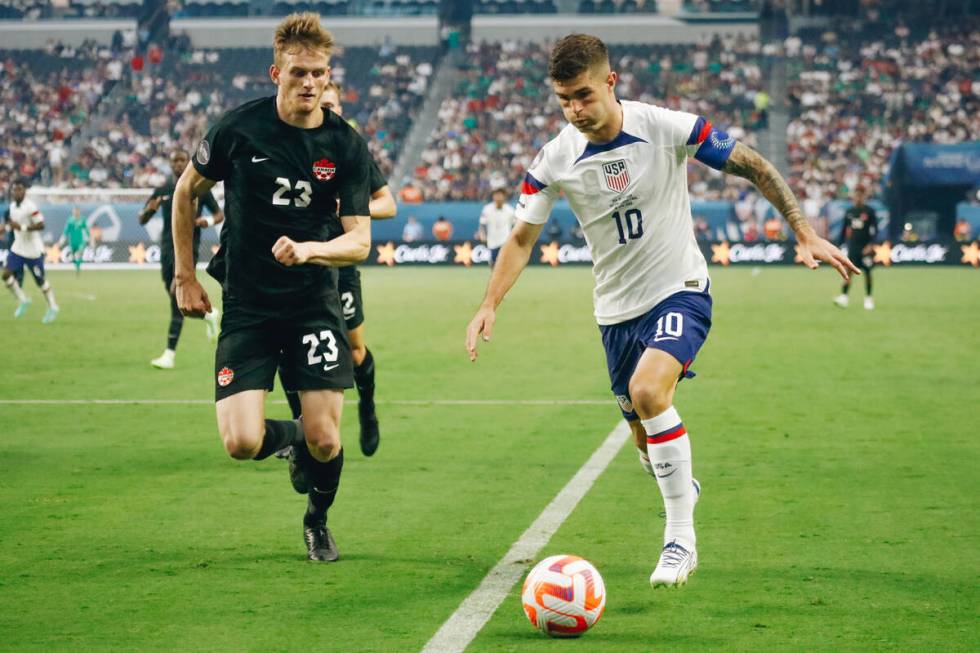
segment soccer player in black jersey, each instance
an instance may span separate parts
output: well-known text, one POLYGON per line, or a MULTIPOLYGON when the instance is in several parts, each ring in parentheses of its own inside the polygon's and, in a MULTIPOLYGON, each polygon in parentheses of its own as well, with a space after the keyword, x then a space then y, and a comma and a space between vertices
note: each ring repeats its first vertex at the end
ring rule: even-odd
POLYGON ((200 315, 211 309, 209 298, 195 277, 191 251, 194 201, 220 179, 224 181, 226 222, 221 234, 221 245, 208 270, 222 282, 224 312, 215 363, 217 423, 227 453, 237 459, 263 459, 286 446, 294 446, 304 457, 300 470, 310 490, 303 531, 309 560, 334 561, 340 555, 325 521, 339 486, 343 457, 339 428, 343 404, 343 390, 352 386, 352 363, 333 268, 363 261, 370 251, 369 183, 371 158, 364 140, 337 115, 321 110, 320 99, 328 79, 332 36, 321 26, 317 13, 288 15, 276 29, 271 77, 277 88, 276 96, 249 102, 225 114, 208 132, 176 187, 173 225, 178 305, 186 315, 200 315), (284 361, 283 387, 300 392, 302 420, 271 420, 264 417, 265 396, 271 388, 281 357, 284 361), (339 209, 344 234, 330 240, 330 224, 339 209))
MULTIPOLYGON (((865 204, 867 190, 863 187, 857 187, 854 192, 853 204, 844 215, 839 241, 842 245, 846 242, 846 250, 849 258, 863 273, 865 281, 865 291, 864 308, 871 311, 874 307, 872 292, 873 245, 878 234, 877 216, 873 208, 865 204)), ((841 294, 834 299, 834 304, 845 309, 849 304, 848 295, 851 281, 847 280, 843 284, 841 294)))
MULTIPOLYGON (((379 446, 380 431, 374 403, 375 379, 375 365, 373 355, 367 348, 364 337, 364 317, 362 291, 359 272, 354 265, 338 268, 338 291, 340 296, 354 368, 354 378, 359 396, 360 448, 365 456, 372 456, 379 446)), ((397 206, 383 174, 372 158, 371 170, 369 211, 372 219, 388 219, 396 216, 397 206)), ((343 115, 340 87, 331 80, 327 85, 321 99, 321 106, 326 111, 332 111, 339 116, 343 115)), ((295 392, 287 392, 286 396, 294 417, 299 419, 301 408, 299 398, 295 392)), ((337 236, 343 232, 341 225, 335 221, 333 226, 337 236)), ((288 452, 284 450, 280 456, 284 457, 288 452)))
MULTIPOLYGON (((171 228, 174 189, 177 179, 181 176, 189 161, 189 156, 186 150, 177 147, 170 155, 170 163, 173 174, 164 184, 156 188, 138 216, 140 224, 145 225, 158 210, 162 208, 163 227, 160 238, 160 260, 163 283, 169 298, 171 311, 166 348, 161 356, 150 361, 152 366, 159 369, 170 369, 174 367, 176 349, 182 329, 184 317, 177 305, 174 289, 174 249, 171 228)), ((209 190, 201 196, 198 201, 193 239, 193 256, 195 266, 198 262, 201 229, 223 222, 225 216, 209 190), (203 218, 202 213, 205 207, 211 215, 203 218)), ((219 313, 217 309, 213 309, 204 316, 209 340, 217 340, 219 327, 219 313)))

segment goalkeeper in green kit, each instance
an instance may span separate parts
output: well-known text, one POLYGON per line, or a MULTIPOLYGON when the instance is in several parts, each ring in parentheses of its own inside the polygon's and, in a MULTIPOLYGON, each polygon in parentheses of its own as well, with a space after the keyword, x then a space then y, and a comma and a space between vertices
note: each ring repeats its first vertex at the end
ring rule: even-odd
POLYGON ((80 269, 83 259, 84 248, 91 242, 91 234, 86 220, 82 218, 80 209, 74 206, 71 213, 67 221, 63 232, 58 242, 59 247, 67 243, 71 254, 71 258, 76 270, 76 274, 80 274, 80 269))

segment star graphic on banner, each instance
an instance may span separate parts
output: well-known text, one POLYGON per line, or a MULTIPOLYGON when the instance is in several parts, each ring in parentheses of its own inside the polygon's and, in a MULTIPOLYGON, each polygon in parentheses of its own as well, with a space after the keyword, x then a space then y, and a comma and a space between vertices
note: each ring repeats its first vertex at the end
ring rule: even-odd
POLYGON ((880 263, 886 266, 891 266, 891 253, 892 249, 890 241, 886 241, 880 245, 873 245, 874 255, 874 263, 880 263))
POLYGON ((142 264, 146 263, 146 249, 143 243, 139 242, 136 246, 129 246, 129 262, 133 263, 142 264))
POLYGON ((472 261, 472 255, 473 249, 469 242, 467 241, 460 245, 454 245, 455 254, 454 263, 462 264, 470 268, 472 261))
POLYGON ((392 266, 396 265, 395 256, 395 246, 390 241, 384 245, 376 246, 378 256, 377 259, 377 263, 392 266))
POLYGON ((971 265, 974 267, 980 267, 980 244, 975 241, 968 246, 961 246, 962 253, 963 255, 961 259, 962 263, 971 265))
POLYGON ((803 262, 802 258, 800 254, 800 247, 798 244, 794 246, 795 255, 794 258, 794 264, 802 264, 803 262))
POLYGON ((46 248, 46 252, 45 263, 59 263, 61 259, 61 248, 57 242, 49 247, 46 248))
POLYGON ((725 266, 729 265, 730 261, 730 248, 727 241, 723 241, 717 245, 711 245, 712 253, 711 263, 719 263, 725 266))
POLYGON ((559 246, 557 242, 552 242, 547 245, 540 245, 541 255, 541 263, 547 263, 553 266, 559 265, 559 246))

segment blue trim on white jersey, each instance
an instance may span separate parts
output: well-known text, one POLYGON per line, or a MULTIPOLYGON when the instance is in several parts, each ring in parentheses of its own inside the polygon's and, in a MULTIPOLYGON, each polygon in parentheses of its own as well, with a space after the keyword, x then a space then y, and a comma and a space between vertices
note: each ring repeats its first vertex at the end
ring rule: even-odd
POLYGON ((625 132, 621 131, 617 137, 608 143, 597 145, 589 142, 583 152, 574 163, 577 163, 592 156, 634 143, 647 143, 648 141, 625 132))

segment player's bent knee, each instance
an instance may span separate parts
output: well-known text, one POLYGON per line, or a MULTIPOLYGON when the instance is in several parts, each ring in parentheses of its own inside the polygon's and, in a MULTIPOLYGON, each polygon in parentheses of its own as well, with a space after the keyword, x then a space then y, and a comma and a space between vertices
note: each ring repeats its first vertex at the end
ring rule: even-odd
POLYGON ((305 433, 308 446, 313 457, 321 462, 327 462, 338 456, 341 449, 341 445, 339 429, 334 424, 323 424, 313 428, 307 427, 305 433))
POLYGON ((653 417, 662 413, 672 405, 673 397, 673 387, 664 387, 658 384, 635 380, 630 384, 629 391, 634 407, 638 414, 643 418, 653 417))
POLYGON ((246 427, 242 425, 230 425, 220 432, 223 444, 230 457, 239 460, 249 460, 255 457, 261 447, 264 435, 264 425, 256 425, 252 427, 246 427))

